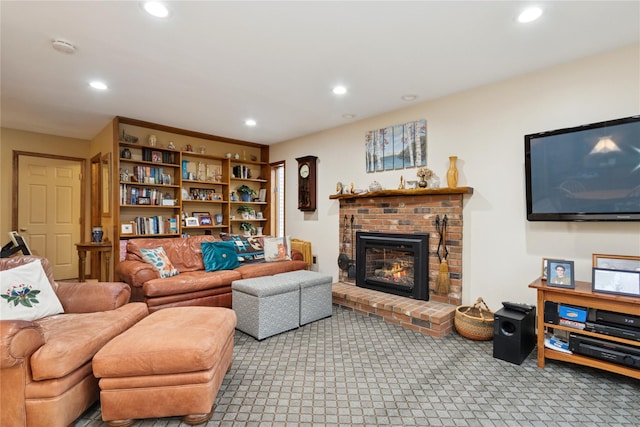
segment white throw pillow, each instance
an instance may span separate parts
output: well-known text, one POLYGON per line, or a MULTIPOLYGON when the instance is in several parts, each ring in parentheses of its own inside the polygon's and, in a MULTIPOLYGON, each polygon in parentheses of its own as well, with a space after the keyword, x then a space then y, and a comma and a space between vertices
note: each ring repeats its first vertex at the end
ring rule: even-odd
POLYGON ((173 265, 166 254, 165 250, 161 247, 148 249, 141 248, 140 251, 144 262, 152 265, 158 272, 161 278, 167 278, 179 274, 179 272, 173 265))
POLYGON ((265 260, 268 262, 291 260, 291 246, 290 235, 285 237, 272 237, 264 238, 264 250, 265 260))
POLYGON ((0 271, 0 288, 1 292, 0 307, 0 320, 36 320, 48 316, 65 312, 50 283, 42 266, 38 260, 8 270, 0 271))

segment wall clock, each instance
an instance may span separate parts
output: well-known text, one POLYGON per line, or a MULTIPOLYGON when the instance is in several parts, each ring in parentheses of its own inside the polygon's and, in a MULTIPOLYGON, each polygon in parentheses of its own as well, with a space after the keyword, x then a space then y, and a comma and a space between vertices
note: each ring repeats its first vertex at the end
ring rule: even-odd
POLYGON ((317 187, 316 170, 317 156, 305 156, 296 159, 298 162, 298 209, 302 211, 315 211, 317 195, 316 191, 317 187))

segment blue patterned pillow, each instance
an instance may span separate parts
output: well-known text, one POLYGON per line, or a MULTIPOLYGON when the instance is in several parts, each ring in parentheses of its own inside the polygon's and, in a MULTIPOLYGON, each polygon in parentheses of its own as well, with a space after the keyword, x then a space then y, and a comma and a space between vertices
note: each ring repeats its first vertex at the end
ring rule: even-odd
POLYGON ((239 267, 238 257, 237 256, 234 243, 222 241, 223 242, 202 242, 201 245, 204 265, 207 272, 222 270, 231 270, 239 267))
POLYGON ((261 237, 253 236, 249 237, 224 233, 221 233, 220 237, 224 241, 228 241, 234 243, 236 254, 240 263, 245 263, 264 262, 264 250, 261 237))
POLYGON ((171 277, 180 273, 172 264, 162 247, 157 247, 159 248, 147 249, 141 248, 140 251, 144 262, 152 265, 159 273, 161 278, 171 277))

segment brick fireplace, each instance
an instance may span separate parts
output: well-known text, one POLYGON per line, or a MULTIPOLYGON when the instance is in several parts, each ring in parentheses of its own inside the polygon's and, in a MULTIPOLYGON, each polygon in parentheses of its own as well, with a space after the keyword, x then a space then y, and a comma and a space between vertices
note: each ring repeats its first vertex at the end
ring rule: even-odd
POLYGON ((413 299, 350 286, 355 285, 356 277, 340 269, 339 277, 340 283, 334 285, 334 303, 366 313, 380 316, 391 322, 435 336, 443 336, 452 331, 455 307, 461 304, 462 287, 463 213, 464 196, 472 194, 474 189, 468 187, 400 190, 384 190, 362 194, 331 195, 330 199, 338 199, 340 203, 339 217, 341 221, 339 240, 340 250, 350 257, 356 253, 355 232, 375 232, 413 234, 429 234, 428 281, 429 301, 420 301, 413 299), (447 260, 451 285, 447 294, 436 293, 436 283, 440 268, 437 252, 439 236, 435 223, 436 216, 443 218, 446 214, 448 219, 446 244, 449 252, 447 260), (346 215, 349 220, 345 227, 343 221, 346 215), (350 220, 353 215, 353 228, 350 220))

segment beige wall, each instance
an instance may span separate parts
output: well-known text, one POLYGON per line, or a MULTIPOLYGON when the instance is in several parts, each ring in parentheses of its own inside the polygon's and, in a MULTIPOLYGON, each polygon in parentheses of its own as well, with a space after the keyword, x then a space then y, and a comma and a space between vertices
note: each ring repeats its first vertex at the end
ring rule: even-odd
POLYGON ((29 152, 87 159, 87 168, 85 172, 87 213, 88 213, 89 197, 88 159, 91 157, 89 141, 43 134, 22 131, 13 129, 0 128, 0 163, 1 167, 0 178, 0 245, 8 242, 8 232, 12 230, 11 218, 12 204, 13 151, 29 152))
POLYGON ((271 161, 286 160, 287 233, 294 237, 311 241, 318 260, 317 270, 338 277, 337 259, 339 252, 339 202, 328 198, 335 190, 335 182, 354 183, 359 188, 367 188, 371 181, 377 180, 386 188, 397 188, 401 174, 407 179, 415 179, 415 170, 394 171, 366 174, 364 164, 364 136, 366 131, 423 118, 427 120, 428 166, 441 177, 444 185, 449 155, 457 155, 460 172, 459 186, 472 186, 476 192, 465 201, 464 216, 463 304, 469 303, 481 295, 496 311, 504 300, 535 303, 535 294, 526 285, 540 275, 542 257, 575 260, 576 280, 590 280, 592 253, 640 255, 640 223, 527 222, 525 213, 524 168, 524 134, 532 133, 640 114, 640 44, 628 47, 409 107, 404 109, 272 146, 271 161), (318 210, 313 213, 302 213, 296 209, 296 156, 318 155, 318 210))

